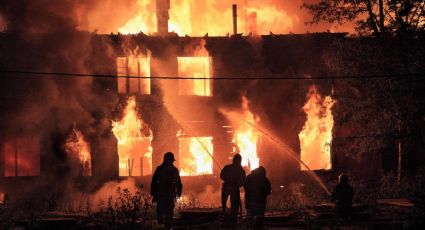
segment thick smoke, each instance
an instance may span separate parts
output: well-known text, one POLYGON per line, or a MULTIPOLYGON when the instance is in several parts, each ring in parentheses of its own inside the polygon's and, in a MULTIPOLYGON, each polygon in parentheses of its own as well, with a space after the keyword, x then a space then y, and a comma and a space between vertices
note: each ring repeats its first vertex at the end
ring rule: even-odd
POLYGON ((37 0, 33 1, 29 0, 5 0, 0 3, 0 14, 3 14, 3 19, 10 23, 9 29, 16 30, 16 29, 34 32, 47 32, 53 29, 66 28, 85 30, 91 32, 107 33, 114 32, 127 21, 128 21, 137 9, 135 6, 138 0, 124 0, 120 1, 108 0, 84 0, 62 1, 37 0))
MULTIPOLYGON (((111 92, 102 90, 102 79, 95 79, 87 77, 3 73, 1 77, 0 89, 2 96, 0 100, 0 119, 2 120, 0 141, 2 145, 9 140, 28 137, 37 137, 40 143, 41 166, 41 173, 43 177, 38 184, 28 188, 24 194, 31 196, 50 195, 59 196, 64 195, 65 191, 71 191, 76 188, 73 180, 65 179, 74 175, 75 166, 69 165, 64 148, 64 144, 74 125, 92 142, 103 142, 105 147, 100 147, 104 156, 112 156, 113 148, 105 148, 112 139, 106 135, 111 127, 108 116, 118 102, 111 92)), ((61 73, 89 73, 93 70, 108 74, 113 73, 109 66, 103 65, 101 61, 113 59, 111 48, 100 40, 94 46, 92 33, 78 31, 78 11, 81 6, 79 1, 41 1, 1 1, 0 6, 0 13, 3 19, 8 22, 6 33, 0 34, 0 66, 1 70, 46 72, 61 73), (98 65, 92 60, 100 60, 98 65), (111 55, 105 58, 104 54, 111 55)), ((97 167, 104 167, 114 159, 98 156, 97 167)), ((96 1, 90 1, 85 3, 88 7, 90 2, 95 5, 96 1)), ((12 192, 16 188, 10 187, 7 192, 12 192)))

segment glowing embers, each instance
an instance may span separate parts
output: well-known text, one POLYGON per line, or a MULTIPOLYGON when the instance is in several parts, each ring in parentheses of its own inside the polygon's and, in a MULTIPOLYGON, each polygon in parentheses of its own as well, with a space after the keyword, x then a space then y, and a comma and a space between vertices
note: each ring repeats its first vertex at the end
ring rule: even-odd
POLYGON ((212 137, 179 137, 179 159, 180 175, 185 176, 192 176, 212 174, 213 172, 213 159, 212 161, 213 148, 212 137))
POLYGON ((119 76, 118 81, 118 93, 122 94, 141 95, 147 95, 151 93, 150 84, 151 86, 150 75, 150 58, 144 57, 145 58, 137 57, 117 57, 117 75, 119 76))
POLYGON ((179 87, 179 95, 186 95, 207 96, 211 96, 211 80, 209 79, 211 76, 211 65, 212 59, 209 57, 178 57, 178 76, 181 78, 195 78, 193 79, 181 79, 178 81, 179 87))
POLYGON ((118 143, 119 167, 119 176, 135 176, 150 175, 152 172, 152 149, 151 144, 152 136, 151 131, 147 125, 139 117, 136 107, 136 102, 134 97, 130 97, 127 102, 127 106, 124 110, 124 115, 122 119, 118 121, 113 121, 113 126, 112 131, 117 139, 118 143))
POLYGON ((8 177, 19 176, 40 176, 40 148, 39 139, 35 137, 20 137, 18 138, 10 139, 5 142, 3 147, 4 161, 4 176, 8 177))
POLYGON ((88 142, 84 138, 83 134, 74 127, 65 144, 65 149, 68 154, 69 158, 74 165, 79 165, 79 175, 84 176, 91 176, 92 174, 91 159, 90 146, 88 142))
MULTIPOLYGON (((332 108, 335 102, 330 96, 322 97, 317 91, 316 86, 311 86, 308 95, 308 99, 303 109, 307 116, 307 120, 302 130, 299 134, 301 153, 301 160, 306 163, 310 169, 314 170, 325 169, 331 169, 331 159, 330 155, 331 151, 332 131, 334 122, 332 112, 332 108)), ((301 168, 305 170, 305 167, 301 168)))

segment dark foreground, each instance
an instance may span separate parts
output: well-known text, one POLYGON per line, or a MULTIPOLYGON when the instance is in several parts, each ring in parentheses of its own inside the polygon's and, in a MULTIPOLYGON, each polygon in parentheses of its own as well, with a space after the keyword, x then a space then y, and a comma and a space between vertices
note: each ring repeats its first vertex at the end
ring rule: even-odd
MULTIPOLYGON (((421 229, 423 226, 423 213, 420 213, 413 203, 402 199, 395 199, 393 200, 379 200, 373 209, 365 205, 355 205, 352 217, 347 219, 342 219, 336 216, 332 206, 328 204, 320 205, 302 210, 274 211, 270 211, 266 213, 265 224, 265 229, 377 229, 421 229)), ((103 220, 98 218, 94 215, 79 214, 49 213, 44 215, 28 219, 3 220, 0 225, 0 229, 89 229, 162 229, 155 221, 142 223, 111 224, 110 220, 103 220)), ((243 215, 239 220, 238 225, 234 225, 226 221, 226 217, 221 214, 219 209, 203 209, 190 209, 182 210, 174 220, 175 229, 248 229, 248 225, 243 215)))

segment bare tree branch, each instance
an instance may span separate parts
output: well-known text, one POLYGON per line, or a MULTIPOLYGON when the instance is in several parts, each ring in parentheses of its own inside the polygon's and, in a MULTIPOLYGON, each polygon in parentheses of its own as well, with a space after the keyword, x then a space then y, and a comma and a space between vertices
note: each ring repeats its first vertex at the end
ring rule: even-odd
POLYGON ((323 22, 343 24, 349 22, 356 22, 357 25, 356 30, 361 34, 375 34, 377 37, 381 33, 399 34, 410 33, 424 32, 423 20, 425 8, 425 0, 351 0, 319 0, 315 3, 305 3, 301 6, 311 12, 312 18, 307 24, 315 24, 323 22))

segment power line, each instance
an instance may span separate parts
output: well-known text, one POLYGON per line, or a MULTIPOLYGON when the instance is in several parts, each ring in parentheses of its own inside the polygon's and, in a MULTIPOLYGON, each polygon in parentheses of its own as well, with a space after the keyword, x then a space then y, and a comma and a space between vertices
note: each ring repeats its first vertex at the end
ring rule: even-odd
POLYGON ((342 79, 405 79, 418 78, 425 77, 425 73, 406 73, 384 74, 376 74, 353 76, 330 76, 312 77, 307 75, 303 76, 299 76, 280 74, 263 75, 259 74, 243 77, 186 77, 164 76, 154 76, 150 77, 136 76, 122 76, 106 74, 73 73, 55 72, 22 71, 14 70, 0 70, 0 73, 13 74, 22 74, 46 76, 53 76, 81 77, 104 78, 124 78, 147 79, 170 80, 319 80, 342 79))

